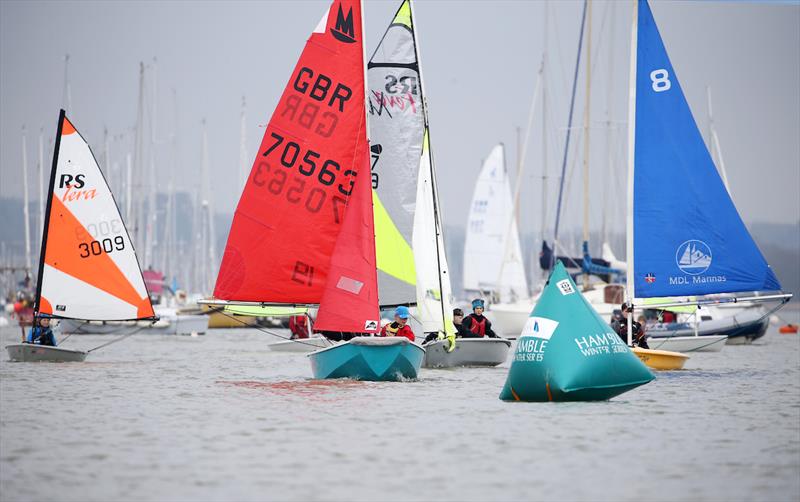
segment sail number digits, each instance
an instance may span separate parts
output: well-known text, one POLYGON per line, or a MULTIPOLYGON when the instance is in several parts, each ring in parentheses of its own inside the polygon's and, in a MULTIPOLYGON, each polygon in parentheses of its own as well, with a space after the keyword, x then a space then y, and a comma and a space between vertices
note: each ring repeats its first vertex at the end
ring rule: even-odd
MULTIPOLYGON (((314 178, 319 183, 325 186, 331 186, 336 183, 337 173, 341 171, 340 164, 330 158, 321 162, 321 155, 313 150, 305 150, 295 141, 284 141, 285 137, 271 131, 270 135, 275 141, 261 156, 267 157, 274 153, 283 168, 290 169, 296 166, 298 173, 309 178, 314 178)), ((315 187, 306 192, 306 180, 295 177, 290 180, 286 170, 272 168, 265 160, 257 163, 251 181, 258 187, 266 187, 268 191, 274 195, 285 194, 286 200, 293 204, 299 204, 303 201, 303 206, 312 213, 318 213, 322 208, 328 196, 324 188, 315 187), (271 179, 267 179, 268 173, 272 173, 271 179), (288 181, 290 186, 284 193, 288 181)), ((348 200, 335 193, 331 198, 334 220, 338 224, 341 220, 341 214, 348 200)), ((349 176, 346 187, 340 182, 336 188, 341 195, 350 196, 354 186, 355 171, 348 169, 343 172, 343 176, 349 176)))
POLYGON ((78 246, 81 251, 80 258, 87 258, 93 255, 96 256, 106 253, 110 253, 114 251, 122 251, 125 247, 123 236, 116 236, 113 240, 109 238, 102 239, 101 241, 94 240, 89 242, 81 242, 78 246))

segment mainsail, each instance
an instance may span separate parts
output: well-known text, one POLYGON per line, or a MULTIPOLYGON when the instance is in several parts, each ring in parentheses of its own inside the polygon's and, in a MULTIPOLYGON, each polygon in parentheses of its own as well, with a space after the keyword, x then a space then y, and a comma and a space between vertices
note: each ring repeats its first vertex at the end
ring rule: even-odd
POLYGON ((445 254, 428 128, 428 121, 411 2, 406 0, 401 5, 368 64, 371 155, 375 208, 377 263, 381 303, 387 305, 417 302, 417 316, 425 332, 452 331, 450 300, 451 288, 445 254))
POLYGON ((110 189, 88 144, 61 110, 59 118, 43 236, 35 312, 54 317, 93 320, 128 320, 153 318, 154 314, 132 243, 110 189))
POLYGON ((278 303, 320 303, 328 276, 333 253, 366 151, 364 63, 360 1, 335 0, 309 38, 269 123, 235 213, 215 288, 214 297, 226 300, 278 303))
POLYGON ((484 163, 475 185, 467 224, 464 253, 463 288, 469 292, 490 292, 498 294, 503 302, 528 297, 528 289, 523 263, 517 223, 514 217, 513 199, 510 186, 510 179, 506 165, 504 145, 502 143, 495 146, 484 163))
POLYGON ((742 291, 779 290, 780 284, 744 225, 717 170, 699 131, 667 53, 647 1, 638 0, 638 18, 634 19, 635 60, 631 69, 631 119, 628 126, 634 128, 629 155, 629 194, 628 263, 633 272, 628 272, 629 290, 633 289, 636 297, 683 296, 742 291))

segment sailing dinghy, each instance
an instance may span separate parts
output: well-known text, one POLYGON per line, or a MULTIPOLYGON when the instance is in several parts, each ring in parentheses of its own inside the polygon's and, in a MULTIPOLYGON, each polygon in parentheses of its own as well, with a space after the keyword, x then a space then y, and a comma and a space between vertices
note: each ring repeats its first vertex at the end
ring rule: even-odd
MULTIPOLYGON (((679 297, 748 291, 779 291, 780 283, 749 233, 734 205, 699 131, 667 53, 647 0, 639 0, 634 4, 629 91, 629 118, 627 250, 627 296, 629 304, 634 298, 679 297)), ((728 298, 695 302, 701 304, 747 301, 788 301, 791 295, 777 294, 745 298, 728 298)), ((635 347, 633 351, 649 365, 658 360, 658 369, 665 369, 667 355, 635 347)), ((682 367, 683 359, 673 356, 672 369, 682 367)), ((639 303, 639 307, 656 308, 660 305, 639 303)), ((666 302, 660 308, 686 304, 666 302)))
POLYGON ((518 340, 517 346, 500 399, 510 401, 587 401, 606 400, 651 381, 655 378, 643 363, 635 357, 623 341, 597 313, 579 290, 560 260, 554 268, 518 340))
POLYGON ((473 361, 481 365, 495 365, 504 362, 510 342, 497 340, 484 344, 465 344, 455 340, 455 328, 452 322, 451 286, 443 238, 440 207, 430 140, 427 105, 421 73, 412 2, 405 0, 401 4, 368 64, 370 139, 379 295, 383 307, 405 304, 416 304, 416 318, 424 333, 439 333, 441 338, 426 344, 425 367, 460 366, 473 361))
MULTIPOLYGON (((59 118, 46 210, 34 310, 35 319, 42 317, 99 321, 122 321, 155 320, 154 313, 132 243, 108 185, 88 144, 61 110, 59 118)), ((83 361, 89 352, 57 347, 22 343, 6 346, 11 361, 83 361)))
MULTIPOLYGON (((367 137, 363 27, 360 1, 335 0, 308 40, 268 126, 236 210, 215 287, 215 302, 205 302, 219 305, 292 306, 320 305, 315 328, 322 332, 374 334, 380 329, 372 200, 367 137)), ((425 350, 407 339, 388 341, 371 337, 361 337, 355 342, 346 342, 309 354, 315 378, 347 377, 380 380, 415 378, 425 350)))

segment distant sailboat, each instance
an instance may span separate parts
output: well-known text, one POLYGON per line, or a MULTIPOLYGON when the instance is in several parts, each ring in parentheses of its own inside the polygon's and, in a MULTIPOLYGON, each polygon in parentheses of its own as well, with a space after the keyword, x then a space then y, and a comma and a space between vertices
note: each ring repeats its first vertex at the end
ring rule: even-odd
MULTIPOLYGON (((112 194, 89 146, 61 110, 59 120, 47 204, 34 310, 37 317, 90 320, 151 320, 155 317, 132 243, 112 194)), ((6 346, 11 359, 19 361, 83 361, 87 352, 61 348, 23 343, 6 346)))
MULTIPOLYGON (((629 93, 628 210, 627 223, 627 298, 680 297, 749 291, 776 291, 781 289, 780 283, 753 240, 739 215, 702 138, 670 61, 647 0, 638 0, 634 6, 629 93)), ((721 303, 747 300, 751 301, 788 300, 792 295, 779 294, 749 298, 710 300, 699 303, 721 303)), ((646 350, 635 348, 642 359, 649 356, 646 350)))
POLYGON ((467 223, 464 252, 463 288, 468 295, 478 296, 487 295, 505 303, 529 298, 528 287, 523 262, 518 227, 514 213, 514 204, 511 189, 510 178, 506 164, 505 146, 501 143, 494 147, 484 162, 476 182, 467 223))

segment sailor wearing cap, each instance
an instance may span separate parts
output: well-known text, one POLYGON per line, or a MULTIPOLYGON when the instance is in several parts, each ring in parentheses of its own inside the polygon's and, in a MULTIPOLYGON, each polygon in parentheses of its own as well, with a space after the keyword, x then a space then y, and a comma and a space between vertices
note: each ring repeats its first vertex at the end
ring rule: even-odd
POLYGON ((412 329, 406 324, 409 316, 409 309, 405 306, 398 306, 395 311, 394 317, 394 321, 384 326, 381 330, 380 336, 404 336, 413 342, 416 339, 412 329))

